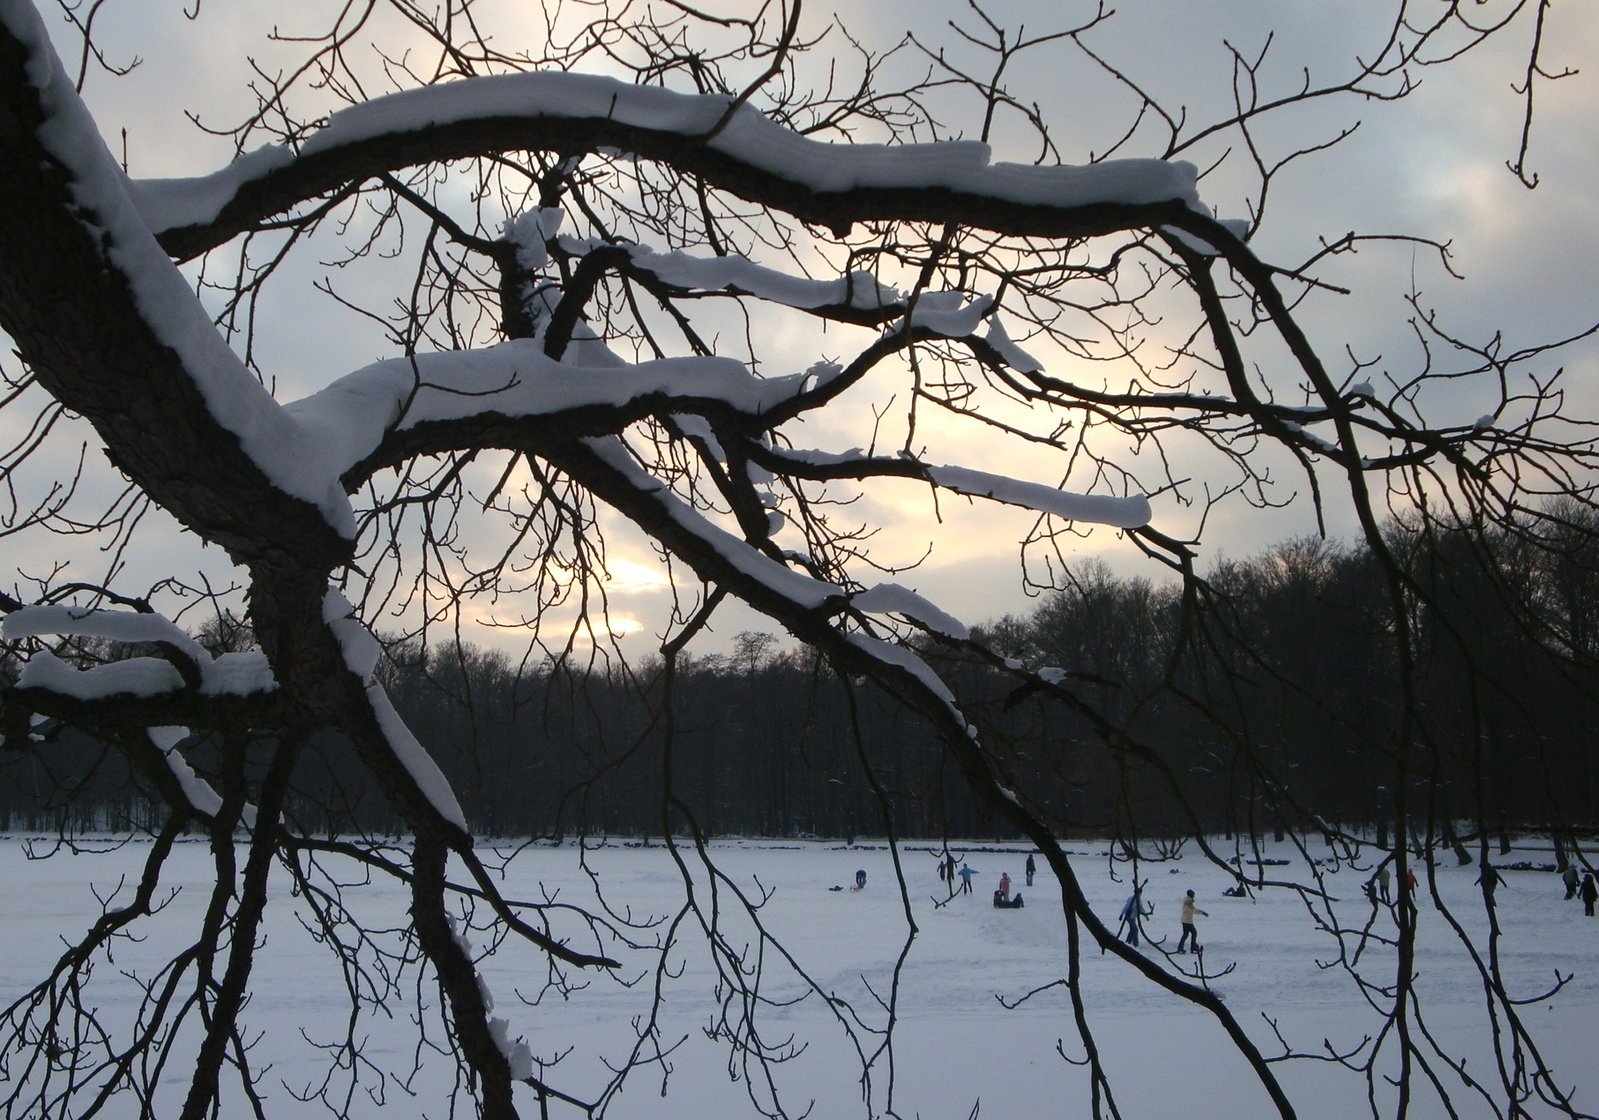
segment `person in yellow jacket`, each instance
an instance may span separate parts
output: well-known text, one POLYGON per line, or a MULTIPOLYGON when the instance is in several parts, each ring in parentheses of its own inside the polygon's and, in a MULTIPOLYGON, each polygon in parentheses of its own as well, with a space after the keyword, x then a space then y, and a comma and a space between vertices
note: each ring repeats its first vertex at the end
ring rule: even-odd
POLYGON ((1197 931, 1194 921, 1195 915, 1208 916, 1207 912, 1197 908, 1195 900, 1195 892, 1190 888, 1182 901, 1180 917, 1182 933, 1175 953, 1187 953, 1190 946, 1195 953, 1200 951, 1201 947, 1197 940, 1197 931))

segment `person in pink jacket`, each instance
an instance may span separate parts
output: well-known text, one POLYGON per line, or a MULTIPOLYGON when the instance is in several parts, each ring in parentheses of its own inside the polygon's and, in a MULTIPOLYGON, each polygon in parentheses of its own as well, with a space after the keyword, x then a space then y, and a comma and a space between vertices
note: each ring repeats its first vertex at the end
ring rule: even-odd
POLYGON ((1010 900, 1010 893, 1011 881, 1008 872, 1003 872, 999 884, 999 893, 1002 900, 1008 903, 1010 900))
POLYGON ((1197 940, 1197 931, 1194 921, 1195 915, 1208 916, 1207 912, 1197 908, 1194 891, 1190 888, 1182 901, 1180 917, 1181 925, 1181 936, 1175 953, 1187 953, 1190 946, 1194 952, 1199 952, 1201 947, 1197 940))

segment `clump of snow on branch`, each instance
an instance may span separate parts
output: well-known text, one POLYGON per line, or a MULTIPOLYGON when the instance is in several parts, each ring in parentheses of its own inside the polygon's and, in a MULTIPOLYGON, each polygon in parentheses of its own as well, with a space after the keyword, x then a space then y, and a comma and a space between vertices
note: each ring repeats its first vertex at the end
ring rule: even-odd
POLYGON ((985 296, 968 302, 964 293, 957 290, 923 292, 915 299, 910 311, 896 329, 918 328, 946 338, 963 338, 974 334, 993 306, 993 297, 985 296))
POLYGON ((81 608, 62 604, 27 606, 8 615, 4 622, 5 637, 13 639, 51 635, 94 637, 127 643, 164 642, 178 648, 197 663, 209 659, 209 655, 188 633, 164 616, 152 613, 81 608))
MULTIPOLYGON (((193 664, 200 676, 199 694, 209 696, 244 696, 273 691, 277 686, 265 656, 257 651, 226 653, 214 657, 181 627, 160 614, 83 608, 54 604, 24 607, 6 616, 0 630, 10 640, 50 636, 99 638, 131 644, 158 643, 172 647, 193 664)), ((116 695, 154 696, 181 691, 185 686, 181 672, 168 661, 155 657, 141 656, 79 670, 44 649, 32 654, 17 681, 21 686, 45 689, 79 700, 101 699, 116 695)))
POLYGON ((977 737, 976 728, 965 717, 952 690, 924 660, 908 648, 856 631, 845 635, 846 641, 855 648, 884 664, 896 667, 915 677, 927 690, 938 698, 959 723, 965 727, 969 738, 975 741, 977 737))
POLYGON ((488 414, 516 417, 542 416, 592 406, 622 407, 649 394, 677 398, 687 405, 697 400, 713 402, 753 415, 772 409, 820 383, 814 369, 771 378, 755 377, 742 361, 716 356, 673 357, 617 367, 587 367, 549 358, 537 340, 519 339, 478 350, 439 353, 379 361, 345 376, 320 391, 283 407, 304 433, 316 437, 306 449, 306 468, 335 479, 372 452, 389 432, 488 414))
POLYGON ((277 690, 277 683, 266 655, 260 651, 224 652, 201 665, 202 679, 200 691, 203 696, 241 696, 277 690))
MULTIPOLYGON (((1143 527, 1150 522, 1152 511, 1148 498, 1141 495, 1126 496, 1084 494, 997 474, 951 465, 936 466, 917 463, 929 483, 944 489, 970 497, 987 499, 1071 520, 1126 529, 1143 527)), ((800 448, 788 448, 773 452, 780 458, 816 467, 861 466, 864 473, 871 473, 872 457, 859 447, 840 453, 800 448)))
MULTIPOLYGON (((177 747, 192 734, 187 727, 160 726, 147 729, 151 741, 163 755, 169 768, 178 781, 190 805, 197 811, 214 818, 222 809, 222 798, 206 780, 197 775, 177 747)), ((253 824, 253 807, 247 806, 246 823, 253 824)))
POLYGON ((1126 529, 1146 526, 1152 516, 1148 499, 1141 495, 1126 497, 1073 493, 1040 484, 956 466, 929 466, 926 473, 934 484, 968 496, 981 497, 1076 521, 1083 521, 1126 529))
POLYGON ((346 664, 351 671, 365 681, 373 676, 381 655, 381 645, 366 625, 356 616, 353 606, 338 588, 329 588, 323 599, 323 620, 329 627, 338 642, 346 664))
POLYGON ((989 317, 985 340, 1000 356, 1008 366, 1019 373, 1035 373, 1043 371, 1042 363, 1011 340, 998 315, 989 317))
MULTIPOLYGON (((527 1080, 533 1076, 533 1061, 531 1049, 522 1038, 511 1039, 509 1021, 502 1017, 490 1017, 488 1021, 489 1032, 499 1051, 506 1059, 513 1080, 527 1080)), ((454 917, 445 916, 452 938, 457 946, 468 959, 474 958, 474 948, 471 941, 459 928, 454 917)), ((486 1012, 494 1010, 496 1003, 492 990, 481 972, 474 972, 476 984, 486 1012)))
POLYGON ((506 1019, 499 1017, 490 1017, 488 1025, 491 1036, 502 1055, 506 1058, 510 1071, 510 1075, 513 1080, 523 1081, 533 1077, 533 1061, 531 1049, 524 1039, 519 1037, 513 1040, 509 1036, 509 1024, 506 1019))
POLYGON ((565 215, 559 208, 545 207, 528 211, 507 221, 503 230, 506 240, 515 245, 518 265, 530 272, 538 272, 549 264, 547 244, 557 236, 565 215))
POLYGON ((1300 424, 1290 421, 1284 421, 1284 426, 1287 430, 1300 438, 1304 444, 1327 455, 1331 456, 1339 454, 1341 450, 1338 446, 1300 424))
POLYGON ((969 630, 964 624, 914 591, 894 583, 882 583, 855 595, 851 600, 853 606, 864 612, 882 614, 898 614, 914 620, 930 630, 957 640, 966 640, 969 636, 969 630))
POLYGON ((679 251, 660 255, 642 246, 628 246, 634 265, 679 288, 709 290, 736 289, 776 304, 806 310, 835 305, 869 310, 896 306, 904 299, 893 286, 884 284, 868 271, 857 270, 841 278, 818 280, 799 277, 755 263, 741 256, 697 257, 679 251))
POLYGON ((94 701, 116 696, 151 697, 180 692, 184 687, 183 675, 168 661, 153 657, 139 657, 78 670, 46 649, 34 652, 18 675, 17 688, 36 689, 78 701, 94 701))
POLYGON ((368 627, 355 616, 354 608, 337 588, 329 587, 323 601, 323 617, 340 646, 347 667, 363 680, 367 700, 387 744, 396 758, 410 775, 423 795, 441 817, 465 831, 466 827, 464 812, 446 777, 432 756, 414 735, 394 707, 386 691, 373 675, 382 649, 368 627))

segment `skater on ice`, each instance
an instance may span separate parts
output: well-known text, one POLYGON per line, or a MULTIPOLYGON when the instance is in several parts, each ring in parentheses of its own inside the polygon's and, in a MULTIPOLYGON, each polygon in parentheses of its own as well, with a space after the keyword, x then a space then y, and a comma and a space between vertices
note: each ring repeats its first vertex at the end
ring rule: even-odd
POLYGON ((1145 904, 1141 897, 1142 886, 1135 886, 1133 892, 1126 901, 1120 913, 1120 918, 1125 928, 1125 940, 1132 946, 1138 946, 1141 919, 1153 914, 1153 904, 1145 904))
POLYGON ((1187 953, 1190 946, 1195 953, 1200 951, 1201 947, 1197 940, 1197 930, 1194 921, 1196 915, 1208 917, 1208 913, 1196 906, 1194 890, 1189 889, 1182 901, 1180 917, 1181 927, 1181 936, 1175 952, 1180 954, 1187 953))

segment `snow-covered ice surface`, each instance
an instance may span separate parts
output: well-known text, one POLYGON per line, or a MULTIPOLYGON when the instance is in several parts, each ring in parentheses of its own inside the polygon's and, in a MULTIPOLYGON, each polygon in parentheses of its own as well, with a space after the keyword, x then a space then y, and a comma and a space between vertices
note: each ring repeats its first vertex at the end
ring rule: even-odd
MULTIPOLYGON (((1064 991, 1053 987, 1010 1011, 1001 1005, 1064 975, 1064 939, 1056 886, 1043 867, 1036 887, 1023 885, 1021 850, 972 845, 956 849, 979 874, 973 894, 936 909, 930 896, 945 894, 925 844, 902 847, 917 933, 900 984, 893 1102, 884 1097, 885 1057, 874 1072, 873 1107, 921 1118, 1012 1117, 1087 1115, 1084 1073, 1056 1053, 1079 1054, 1064 991), (1028 901, 1022 910, 994 910, 988 896, 1005 870, 1028 901)), ((1225 876, 1189 850, 1177 862, 1146 864, 1151 933, 1174 945, 1181 894, 1192 887, 1209 916, 1199 921, 1207 969, 1238 966, 1215 984, 1252 1038, 1273 1053, 1269 1015, 1302 1048, 1352 1047, 1378 1023, 1340 971, 1317 967, 1333 950, 1294 895, 1270 891, 1255 901, 1222 898, 1225 876)), ((724 840, 713 853, 732 883, 748 893, 773 892, 761 915, 825 991, 849 998, 869 1021, 881 1021, 867 988, 886 995, 907 931, 890 855, 883 845, 724 840), (869 873, 864 892, 828 888, 853 883, 856 868, 869 873)), ((1083 987, 1124 1116, 1221 1120, 1273 1115, 1270 1105, 1207 1016, 1177 1004, 1109 957, 1090 950, 1084 957, 1083 987)), ((1504 955, 1513 995, 1532 994, 1568 972, 1574 978, 1553 1001, 1523 1008, 1557 1074, 1587 1112, 1599 1108, 1599 1081, 1590 1040, 1599 1005, 1599 919, 1585 919, 1551 873, 1507 871, 1499 896, 1504 955)), ((546 970, 540 954, 504 947, 479 965, 511 1044, 524 1039, 537 1060, 573 1049, 546 1077, 565 1091, 591 1097, 605 1084, 603 1060, 624 1056, 651 982, 629 988, 600 979, 565 999, 548 993, 537 1008, 517 998, 535 994, 546 970)), ((281 874, 245 1023, 268 1034, 255 1054, 258 1068, 273 1063, 265 1086, 274 1116, 319 1116, 282 1088, 318 1077, 316 1058, 298 1035, 339 1028, 343 987, 328 956, 300 929, 281 874)), ((0 999, 9 1002, 62 951, 56 935, 81 933, 98 913, 90 885, 105 891, 136 874, 149 846, 137 842, 112 853, 28 861, 21 838, 0 839, 0 999)), ((719 1119, 755 1115, 721 1048, 704 1036, 714 1010, 704 952, 694 946, 673 951, 665 992, 663 1042, 681 1039, 663 1100, 658 1071, 641 1070, 612 1103, 608 1116, 719 1119)), ((814 1099, 816 1117, 867 1116, 851 1063, 855 1060, 824 1002, 813 994, 793 1006, 760 1008, 757 1021, 769 1043, 795 1035, 811 1045, 777 1074, 795 1112, 814 1099)), ((1423 900, 1417 972, 1435 1036, 1465 1052, 1469 1072, 1494 1081, 1480 985, 1437 912, 1423 900)), ((611 844, 586 856, 611 901, 666 918, 681 904, 682 881, 666 851, 611 844)), ((150 940, 117 947, 117 968, 141 971, 195 930, 206 900, 208 852, 195 841, 178 845, 168 879, 184 893, 149 924, 150 940)), ((1275 1067, 1303 1116, 1338 1120, 1367 1114, 1362 1080, 1327 1063, 1297 1062, 1275 1067)), ((508 895, 578 904, 594 897, 574 846, 524 850, 507 874, 508 895)), ((1111 924, 1127 892, 1093 843, 1072 844, 1089 897, 1111 924)), ((400 1115, 442 1115, 451 1080, 437 1059, 407 1094, 391 1084, 386 1107, 400 1115)), ((352 888, 348 900, 367 921, 386 926, 403 920, 407 896, 395 885, 352 888)), ((377 1061, 404 1061, 411 1006, 394 1006, 394 1020, 368 1018, 369 1052, 377 1061)), ((1439 889, 1462 914, 1472 915, 1475 871, 1443 861, 1439 889)), ((1352 919, 1366 910, 1358 891, 1363 874, 1344 868, 1328 880, 1352 919)), ((125 1007, 132 985, 103 967, 97 1001, 110 1015, 125 1007)), ((629 980, 650 973, 653 955, 612 946, 629 980)), ((798 995, 803 988, 768 955, 772 995, 798 995)), ((731 942, 744 946, 749 929, 725 899, 721 911, 731 942)), ((555 932, 591 949, 578 925, 555 913, 555 932)), ((1461 1116, 1493 1116, 1483 1103, 1461 1095, 1461 1116)), ((1444 1115, 1423 1089, 1412 1116, 1444 1115)), ((1550 853, 1522 850, 1507 858, 1546 862, 1550 853)), ((529 1090, 519 1100, 526 1115, 538 1115, 529 1090)), ((379 1108, 362 1099, 355 1114, 377 1116, 379 1108)), ((1378 1097, 1378 1115, 1392 1115, 1392 1101, 1378 1097)), ((133 1115, 131 1101, 104 1114, 133 1115)), ((477 931, 470 938, 481 949, 492 940, 477 931)))

